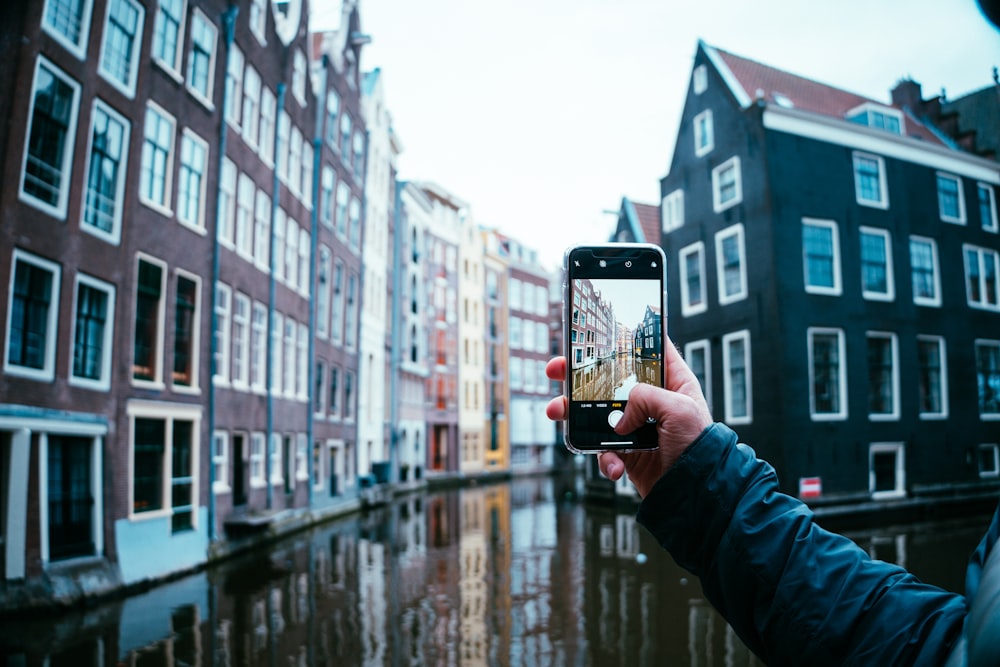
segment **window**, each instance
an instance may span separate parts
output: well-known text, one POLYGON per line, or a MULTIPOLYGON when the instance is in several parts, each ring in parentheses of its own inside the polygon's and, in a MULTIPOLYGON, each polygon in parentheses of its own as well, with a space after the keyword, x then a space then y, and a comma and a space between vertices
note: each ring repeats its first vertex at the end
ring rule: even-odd
POLYGON ((296 345, 296 397, 303 401, 308 399, 309 381, 308 375, 309 367, 309 329, 307 325, 301 323, 298 325, 296 345))
POLYGON ((873 420, 899 419, 899 386, 897 340, 895 334, 870 332, 867 335, 868 400, 869 418, 873 420))
POLYGON ((232 345, 231 368, 232 381, 234 386, 245 389, 248 385, 249 369, 251 300, 247 295, 237 292, 233 303, 232 320, 232 345))
POLYGON ((870 127, 887 131, 898 135, 902 134, 903 116, 901 112, 895 109, 873 105, 867 103, 857 108, 853 109, 846 114, 846 120, 870 127))
POLYGON ((714 211, 718 213, 735 205, 742 201, 742 187, 741 182, 740 159, 737 155, 712 170, 713 200, 714 211))
POLYGON ((239 130, 242 120, 242 103, 244 70, 245 60, 242 52, 234 43, 229 49, 225 86, 225 107, 224 111, 226 120, 233 127, 239 130))
POLYGON ((43 14, 42 27, 61 44, 79 58, 84 59, 92 7, 92 0, 47 0, 43 14))
POLYGON ((213 493, 224 493, 229 491, 230 487, 227 481, 229 466, 229 434, 224 431, 217 431, 213 434, 212 449, 213 483, 213 493))
POLYGON ((715 235, 716 256, 719 290, 719 303, 725 305, 747 297, 747 283, 744 244, 744 232, 742 224, 737 224, 719 232, 715 235))
POLYGON ((134 96, 138 61, 142 36, 142 26, 145 10, 133 0, 110 0, 108 8, 100 61, 99 73, 130 98, 134 96))
POLYGON ((896 498, 905 496, 905 478, 904 451, 902 443, 872 443, 869 448, 869 489, 873 499, 879 499, 896 498))
POLYGON ((710 152, 714 146, 713 119, 711 110, 706 110, 693 117, 694 133, 695 155, 700 157, 710 152))
POLYGON ((298 271, 299 269, 298 283, 299 291, 305 296, 309 296, 310 292, 309 275, 312 264, 310 260, 311 244, 311 235, 305 229, 299 228, 298 258, 298 271))
POLYGON ((255 197, 256 189, 254 183, 246 173, 240 173, 239 180, 236 211, 235 240, 237 252, 248 259, 253 258, 253 231, 251 227, 251 220, 255 204, 255 197))
POLYGON ((965 225, 966 219, 962 182, 959 177, 939 172, 937 176, 937 191, 940 217, 942 221, 965 225))
POLYGON ((147 106, 144 127, 144 137, 140 178, 140 199, 145 203, 169 213, 171 180, 175 123, 174 119, 159 107, 151 102, 147 106))
POLYGON ((115 287, 83 274, 78 274, 76 283, 75 312, 73 327, 72 365, 70 379, 71 384, 96 389, 108 390, 110 382, 115 300, 115 287))
POLYGON ((133 350, 133 379, 142 381, 162 383, 162 367, 164 328, 164 311, 165 269, 163 265, 148 259, 139 258, 137 266, 137 276, 134 315, 133 350))
POLYGON ((357 297, 357 285, 358 279, 356 275, 352 273, 349 277, 346 298, 346 310, 344 340, 347 348, 353 349, 356 343, 357 327, 358 302, 357 297))
POLYGON ((302 188, 301 176, 302 174, 301 170, 303 135, 297 126, 292 126, 291 130, 290 141, 288 145, 287 182, 293 194, 300 196, 302 188))
POLYGON ((341 406, 340 393, 340 371, 339 367, 331 365, 330 372, 330 392, 329 399, 330 403, 329 408, 331 418, 336 419, 340 419, 341 406))
POLYGON ((1000 445, 995 444, 980 444, 978 448, 978 470, 980 478, 995 478, 1000 476, 1000 445))
POLYGON ((160 0, 154 26, 152 53, 154 60, 171 72, 179 75, 181 56, 180 44, 183 34, 183 26, 185 14, 185 0, 160 0))
POLYGON ((346 239, 347 234, 347 227, 348 203, 350 196, 349 188, 347 184, 342 181, 338 184, 337 193, 337 206, 335 224, 337 233, 346 239))
POLYGON ((363 175, 365 142, 363 133, 359 129, 355 129, 353 141, 353 156, 352 163, 355 174, 360 176, 363 175))
POLYGON ((891 250, 892 248, 890 232, 886 230, 866 227, 861 227, 860 232, 861 279, 863 296, 867 299, 883 301, 890 301, 894 299, 894 279, 891 250))
POLYGON ((732 424, 747 424, 752 422, 752 399, 750 337, 749 332, 745 330, 724 335, 722 340, 723 352, 723 371, 725 406, 725 422, 732 424))
POLYGON ((699 65, 694 70, 692 76, 692 82, 693 90, 696 95, 701 95, 707 88, 707 67, 704 65, 699 65))
POLYGON ((300 49, 295 49, 293 56, 292 93, 295 98, 301 106, 306 106, 306 85, 307 71, 306 58, 304 54, 300 49))
POLYGON ((344 265, 338 258, 334 263, 332 290, 331 341, 338 344, 342 341, 343 333, 344 301, 343 287, 344 275, 344 265))
POLYGON ((127 157, 130 128, 126 120, 99 100, 95 100, 92 115, 82 228, 109 242, 117 245, 120 239, 127 157))
POLYGON ((298 367, 296 353, 297 331, 297 323, 290 317, 284 318, 284 350, 282 388, 284 395, 289 398, 294 396, 297 388, 296 384, 297 380, 296 376, 298 367))
POLYGON ((35 71, 21 179, 20 192, 21 198, 53 216, 65 218, 67 201, 80 90, 79 84, 69 78, 43 58, 39 58, 35 71))
POLYGON ((853 161, 856 201, 860 205, 884 209, 889 207, 884 161, 882 157, 857 152, 853 153, 853 161))
POLYGON ((662 219, 662 228, 664 233, 668 233, 680 227, 684 224, 684 191, 681 189, 677 189, 664 197, 662 201, 661 213, 662 219))
POLYGON ((347 421, 353 419, 355 415, 354 396, 354 374, 350 371, 346 371, 344 377, 344 417, 347 421))
POLYGON ((38 380, 53 380, 54 376, 60 281, 61 271, 57 264, 15 249, 13 256, 13 280, 11 284, 7 326, 8 336, 5 363, 5 372, 38 380))
POLYGON ((261 92, 259 142, 259 154, 262 160, 269 166, 274 166, 274 161, 275 122, 276 114, 276 100, 274 95, 265 85, 261 92))
POLYGON ((229 248, 233 248, 234 238, 234 227, 236 207, 237 170, 234 163, 228 157, 224 157, 223 162, 219 192, 217 234, 220 243, 229 248))
POLYGON ((350 247, 357 252, 360 248, 361 238, 361 226, 360 222, 361 210, 360 200, 356 197, 352 197, 350 202, 349 217, 349 239, 350 247))
POLYGON ((276 279, 283 282, 286 276, 286 265, 285 244, 287 231, 287 216, 283 209, 277 207, 274 217, 274 223, 273 242, 274 246, 273 255, 273 265, 272 269, 276 279))
POLYGON ((805 289, 809 294, 841 295, 841 282, 838 227, 835 222, 805 218, 802 225, 803 239, 803 258, 805 289))
POLYGON ((297 433, 295 443, 295 454, 296 458, 295 467, 295 476, 297 480, 309 480, 308 467, 308 454, 306 433, 297 433))
POLYGON ((205 227, 205 207, 208 160, 208 147, 206 142, 186 129, 182 136, 178 192, 177 217, 179 221, 197 229, 203 231, 205 227))
POLYGON ((267 14, 267 0, 250 0, 249 17, 249 26, 251 31, 262 46, 266 44, 266 31, 265 33, 267 14))
POLYGON ((291 218, 287 218, 286 237, 284 248, 284 266, 283 271, 278 275, 282 275, 289 286, 293 289, 297 288, 298 272, 298 253, 299 227, 297 222, 291 218))
POLYGON ((966 287, 968 304, 973 307, 994 310, 1000 308, 1000 265, 1000 251, 964 245, 966 287))
POLYGON ((337 118, 339 113, 340 103, 340 98, 337 92, 331 89, 327 93, 326 116, 326 142, 332 148, 336 149, 338 145, 338 131, 337 118))
POLYGON ((931 306, 941 306, 940 283, 936 243, 933 239, 922 237, 910 236, 910 245, 911 278, 914 302, 918 305, 931 306))
POLYGON ((813 420, 817 421, 822 420, 843 419, 847 418, 846 387, 846 370, 844 361, 844 336, 842 330, 834 329, 810 328, 807 333, 808 337, 810 379, 810 413, 813 420))
POLYGON ((704 245, 701 241, 681 249, 679 262, 681 277, 680 283, 682 316, 688 316, 704 312, 707 307, 707 303, 705 291, 705 272, 704 245))
POLYGON ((249 371, 251 389, 256 392, 263 392, 266 388, 267 340, 267 309, 264 304, 255 301, 253 305, 251 325, 249 359, 250 366, 249 371))
POLYGON ((325 411, 326 405, 326 364, 321 360, 317 360, 314 367, 314 393, 312 397, 314 413, 321 418, 325 411))
POLYGON ((264 141, 264 131, 262 125, 264 109, 261 105, 261 79, 255 68, 247 65, 243 77, 242 135, 246 143, 253 148, 264 141))
POLYGON ((269 457, 271 462, 270 481, 271 485, 277 485, 281 483, 283 479, 282 474, 282 458, 281 435, 277 433, 272 433, 269 442, 269 457))
POLYGON ((340 148, 342 161, 349 166, 350 162, 352 129, 352 118, 347 112, 341 114, 340 130, 341 128, 340 148))
POLYGON ((276 154, 276 169, 280 179, 283 183, 287 183, 288 175, 288 161, 291 137, 291 120, 287 113, 283 109, 279 111, 278 119, 278 136, 276 142, 275 151, 281 151, 276 154))
POLYGON ((313 186, 314 152, 309 140, 303 142, 301 166, 301 173, 302 193, 301 200, 307 207, 311 209, 313 202, 313 186))
POLYGON ((144 514, 170 517, 172 533, 190 530, 195 526, 198 483, 196 463, 199 459, 198 448, 198 434, 200 430, 200 417, 197 409, 172 408, 172 410, 130 406, 132 453, 131 498, 131 517, 138 518, 144 514))
POLYGON ((255 221, 253 243, 254 260, 258 268, 266 272, 268 268, 271 231, 271 216, 272 208, 271 199, 263 189, 256 190, 255 221))
POLYGON ((945 346, 944 338, 937 336, 917 336, 919 411, 922 419, 942 418, 947 416, 948 410, 947 372, 945 346))
POLYGON ((328 166, 324 166, 322 170, 320 201, 320 219, 323 224, 329 228, 333 228, 334 212, 334 196, 335 174, 332 168, 328 166))
POLYGON ((710 410, 712 405, 712 384, 710 343, 706 339, 685 344, 684 357, 686 362, 698 381, 710 410))
POLYGON ((977 195, 982 229, 991 232, 998 232, 998 215, 994 187, 984 183, 977 183, 977 195))
POLYGON ((225 384, 229 382, 230 368, 230 320, 232 312, 232 292, 229 286, 219 282, 215 288, 215 352, 213 380, 218 384, 225 384))
POLYGON ((993 420, 1000 419, 1000 341, 992 340, 976 340, 975 345, 978 399, 980 418, 993 420))
POLYGON ((270 389, 273 393, 277 394, 281 393, 283 377, 282 372, 283 348, 282 343, 283 321, 283 316, 279 313, 273 313, 271 320, 270 342, 269 343, 271 352, 270 359, 270 389))
POLYGON ((173 384, 177 386, 197 388, 198 382, 200 317, 199 313, 200 297, 198 278, 177 275, 175 307, 173 384))
POLYGON ((259 488, 266 485, 265 476, 265 443, 266 441, 265 434, 261 432, 252 432, 250 440, 250 482, 252 487, 259 488))
POLYGON ((201 11, 196 9, 192 14, 191 37, 191 47, 188 54, 187 87, 193 94, 209 108, 213 107, 212 99, 214 83, 217 32, 216 28, 201 11))

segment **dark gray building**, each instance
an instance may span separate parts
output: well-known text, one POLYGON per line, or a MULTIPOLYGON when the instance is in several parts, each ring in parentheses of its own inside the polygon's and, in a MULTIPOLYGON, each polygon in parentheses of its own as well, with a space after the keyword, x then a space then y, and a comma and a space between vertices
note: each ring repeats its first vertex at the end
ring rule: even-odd
POLYGON ((659 242, 668 255, 669 334, 701 380, 715 417, 729 424, 777 468, 784 491, 823 502, 929 498, 996 492, 1000 465, 1000 262, 996 194, 1000 178, 999 163, 965 151, 913 109, 867 98, 779 70, 699 42, 669 172, 661 181, 661 227, 658 238, 638 238, 642 228, 621 215, 615 239, 659 242))

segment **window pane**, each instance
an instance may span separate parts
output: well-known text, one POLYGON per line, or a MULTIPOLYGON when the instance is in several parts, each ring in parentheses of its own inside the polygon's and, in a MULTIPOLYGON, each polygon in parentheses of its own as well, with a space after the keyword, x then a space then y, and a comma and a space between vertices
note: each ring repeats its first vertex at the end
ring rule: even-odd
POLYGON ((835 288, 833 229, 827 226, 803 225, 803 240, 806 265, 807 285, 815 287, 835 288))
POLYGON ((836 334, 813 334, 813 384, 814 412, 821 414, 837 414, 841 412, 840 378, 839 339, 836 334))
POLYGON ((133 512, 139 513, 161 509, 163 505, 163 491, 165 455, 165 424, 164 420, 136 418, 134 424, 134 449, 133 512))
POLYGON ((105 327, 107 319, 107 293, 84 284, 78 285, 73 358, 73 376, 97 380, 101 378, 103 372, 104 342, 105 327))
POLYGON ((49 319, 49 310, 52 306, 53 274, 45 269, 24 261, 16 262, 11 308, 10 338, 8 349, 8 359, 10 364, 40 370, 45 368, 49 319))
POLYGON ((37 71, 23 184, 23 192, 50 206, 59 206, 64 184, 63 168, 65 153, 68 149, 68 133, 76 101, 74 87, 56 76, 43 62, 37 71))

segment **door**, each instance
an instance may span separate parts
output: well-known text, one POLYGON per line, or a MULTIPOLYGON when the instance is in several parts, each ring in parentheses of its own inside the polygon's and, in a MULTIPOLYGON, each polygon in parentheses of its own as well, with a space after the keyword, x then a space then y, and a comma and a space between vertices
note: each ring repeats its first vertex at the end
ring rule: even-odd
POLYGON ((48 511, 49 557, 51 561, 95 554, 93 537, 93 507, 91 457, 92 440, 86 437, 50 436, 48 440, 48 511))
POLYGON ((246 447, 245 443, 246 439, 243 434, 233 434, 233 478, 232 482, 234 506, 242 506, 247 504, 247 473, 248 469, 246 457, 246 447))

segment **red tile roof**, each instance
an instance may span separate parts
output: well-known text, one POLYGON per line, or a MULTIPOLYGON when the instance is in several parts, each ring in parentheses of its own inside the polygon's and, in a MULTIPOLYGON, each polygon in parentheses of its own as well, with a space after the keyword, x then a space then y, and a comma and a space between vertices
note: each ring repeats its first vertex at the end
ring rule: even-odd
POLYGON ((659 245, 661 240, 660 231, 660 210, 659 206, 645 204, 633 201, 632 203, 634 207, 646 242, 659 245))
MULTIPOLYGON (((849 111, 866 103, 903 110, 898 106, 831 86, 748 59, 705 44, 705 49, 741 103, 748 104, 753 101, 762 100, 771 105, 786 107, 843 119, 849 111)), ((940 145, 945 143, 924 124, 909 114, 904 114, 904 134, 940 145)))

